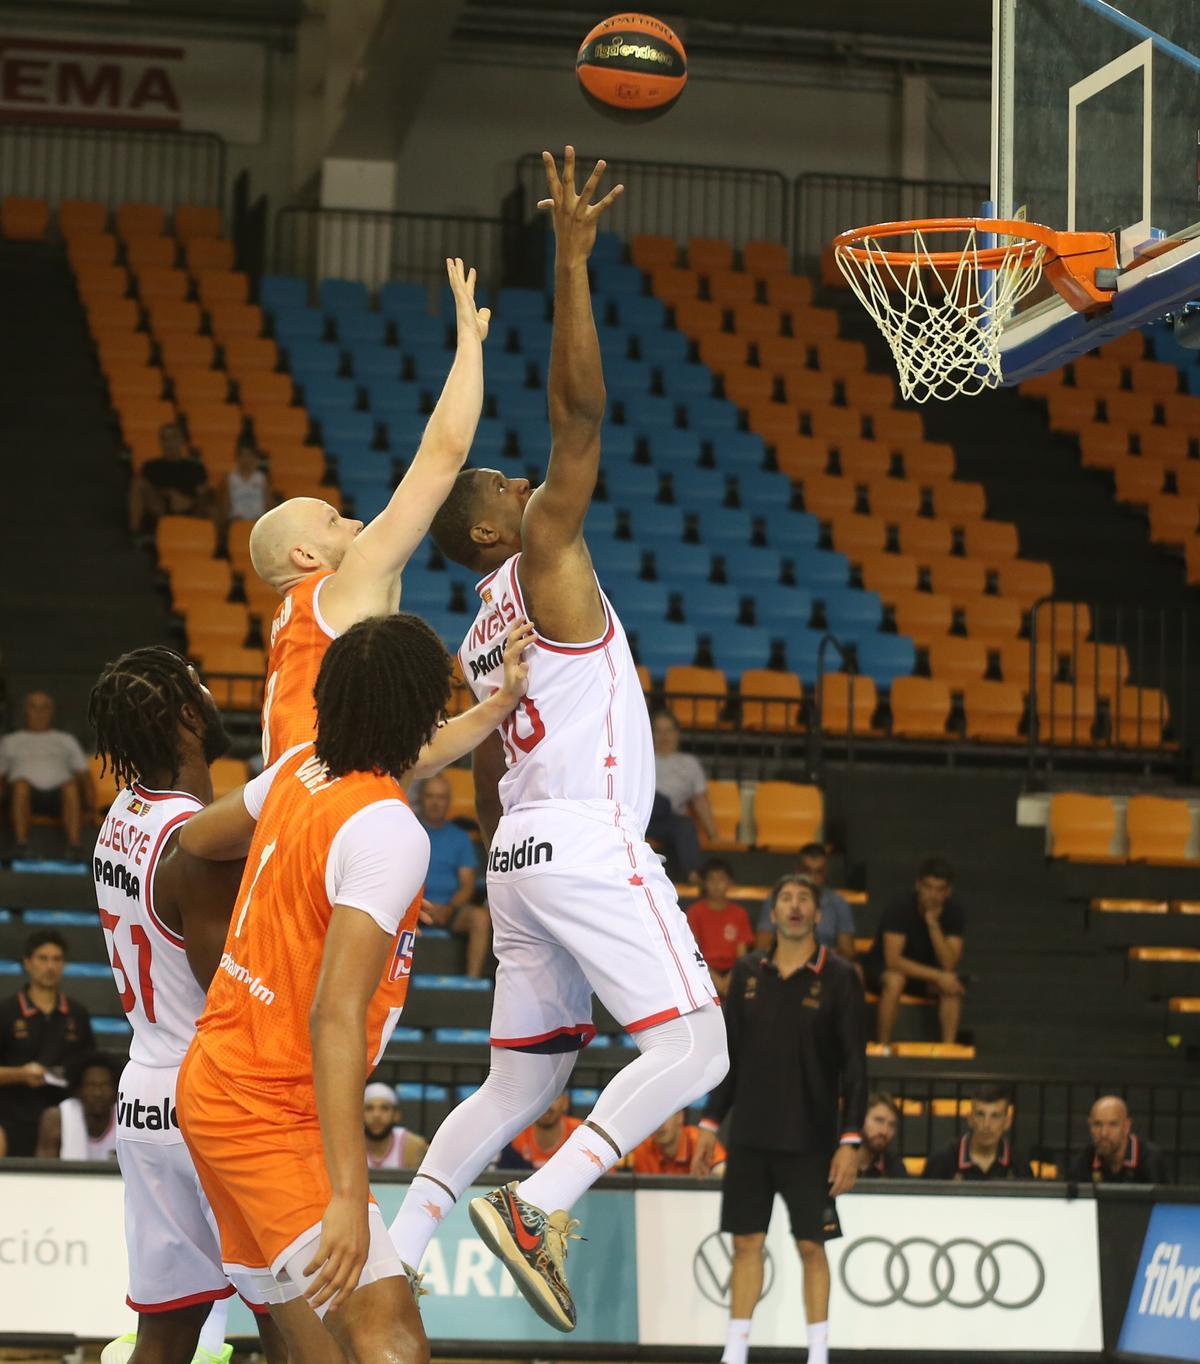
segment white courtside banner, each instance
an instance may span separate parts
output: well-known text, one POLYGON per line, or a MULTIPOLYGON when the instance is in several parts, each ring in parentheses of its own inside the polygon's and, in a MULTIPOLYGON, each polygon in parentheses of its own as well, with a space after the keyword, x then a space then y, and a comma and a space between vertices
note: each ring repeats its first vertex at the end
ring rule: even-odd
MULTIPOLYGON (((830 1342, 833 1349, 1089 1352, 1103 1348, 1096 1206, 1091 1199, 855 1194, 838 1201, 844 1237, 828 1244, 832 1279, 830 1342)), ((719 1234, 719 1192, 639 1191, 636 1195, 640 1342, 644 1345, 718 1346, 725 1338, 731 1256, 729 1237, 719 1234)), ((768 1259, 764 1293, 754 1317, 751 1345, 796 1349, 805 1343, 801 1271, 782 1202, 777 1201, 767 1245, 768 1259)))

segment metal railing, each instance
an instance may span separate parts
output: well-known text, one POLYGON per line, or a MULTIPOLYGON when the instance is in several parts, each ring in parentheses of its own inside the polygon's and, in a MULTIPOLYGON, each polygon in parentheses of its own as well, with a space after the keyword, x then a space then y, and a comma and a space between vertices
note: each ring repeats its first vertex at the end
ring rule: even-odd
POLYGON ((990 193, 987 185, 956 182, 814 172, 797 176, 793 186, 793 249, 797 271, 816 271, 823 253, 838 233, 855 226, 914 218, 956 216, 978 216, 990 193))
POLYGON ((1183 772, 1195 747, 1189 706, 1194 620, 1187 605, 1153 606, 1065 601, 1049 597, 1035 602, 1030 615, 1027 765, 1029 777, 1054 764, 1055 757, 1098 752, 1127 761, 1172 766, 1183 772))
MULTIPOLYGON (((732 241, 737 248, 752 240, 787 241, 788 184, 781 172, 760 168, 660 162, 618 158, 609 161, 604 183, 608 187, 621 182, 626 189, 606 217, 604 228, 627 238, 639 234, 665 234, 682 241, 690 237, 717 237, 732 241)), ((526 223, 534 217, 538 200, 545 197, 545 172, 540 155, 522 156, 515 165, 520 219, 526 223)), ((579 154, 576 163, 585 178, 597 158, 579 154)))
POLYGON ((459 257, 477 269, 481 282, 493 289, 506 281, 509 273, 506 252, 510 226, 500 217, 289 206, 276 215, 272 267, 278 273, 297 275, 313 280, 332 277, 362 282, 372 289, 390 280, 422 283, 431 287, 445 282, 445 257, 459 257))
POLYGON ((124 130, 65 124, 0 123, 0 194, 45 198, 54 206, 68 198, 101 201, 111 208, 128 201, 154 203, 169 211, 181 204, 224 207, 226 147, 221 137, 210 133, 154 130, 124 130))

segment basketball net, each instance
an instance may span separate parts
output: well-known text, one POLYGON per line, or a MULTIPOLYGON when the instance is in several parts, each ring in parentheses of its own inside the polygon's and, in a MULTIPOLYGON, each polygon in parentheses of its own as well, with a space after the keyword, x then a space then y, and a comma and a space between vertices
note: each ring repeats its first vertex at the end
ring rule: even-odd
POLYGON ((912 249, 899 261, 872 235, 860 236, 852 246, 835 244, 835 259, 844 277, 887 341, 896 364, 903 398, 919 402, 950 399, 997 387, 1002 381, 1000 344, 1004 327, 1019 302, 1037 288, 1048 248, 1035 241, 1013 237, 1008 244, 981 243, 976 227, 963 228, 966 238, 956 263, 947 264, 947 251, 930 249, 920 228, 911 229, 912 249), (986 252, 987 265, 979 259, 986 252))

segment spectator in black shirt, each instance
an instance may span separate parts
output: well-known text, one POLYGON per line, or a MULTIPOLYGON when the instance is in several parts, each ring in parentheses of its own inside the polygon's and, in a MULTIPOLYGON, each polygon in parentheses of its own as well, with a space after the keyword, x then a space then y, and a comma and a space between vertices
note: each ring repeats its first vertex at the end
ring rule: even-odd
POLYGON ((131 481, 129 496, 130 529, 134 535, 152 531, 159 517, 166 514, 197 516, 210 516, 213 508, 212 492, 204 465, 187 446, 181 427, 172 421, 159 429, 161 456, 146 462, 131 481))
POLYGON ((892 1147, 899 1128, 899 1107, 889 1095, 882 1092, 874 1092, 868 1097, 859 1156, 858 1177, 870 1179, 885 1178, 908 1178, 908 1171, 901 1156, 892 1147))
POLYGON ((952 1043, 956 1040, 966 988, 956 973, 963 954, 965 917, 962 907, 951 898, 954 876, 953 868, 942 858, 929 857, 920 865, 913 893, 895 899, 885 908, 876 939, 862 963, 867 987, 879 993, 877 1041, 889 1049, 902 993, 927 993, 937 999, 942 1043, 952 1043))
POLYGON ((65 965, 66 943, 60 934, 52 930, 37 930, 26 939, 23 961, 28 982, 16 996, 0 1001, 0 1125, 5 1135, 8 1156, 32 1156, 35 1152, 41 1115, 46 1109, 59 1103, 66 1093, 67 1073, 95 1048, 88 1011, 59 992, 65 965))
POLYGON ((828 1364, 829 1268, 823 1242, 841 1235, 834 1199, 854 1187, 866 1102, 865 1027, 862 988, 854 967, 815 941, 818 888, 807 878, 793 873, 780 879, 770 897, 776 939, 770 952, 745 955, 734 964, 726 1006, 731 1070, 709 1099, 693 1164, 694 1174, 707 1174, 720 1122, 732 1111, 720 1227, 734 1237, 730 1320, 724 1364, 746 1364, 751 1316, 763 1288, 765 1238, 776 1193, 783 1196, 803 1267, 809 1364, 828 1364))
POLYGON ((977 1088, 971 1096, 966 1132, 960 1138, 928 1156, 923 1177, 960 1181, 1004 1180, 1026 1180, 1034 1178, 1029 1162, 1015 1155, 1008 1135, 1012 1114, 1010 1096, 1002 1087, 989 1085, 977 1088))
POLYGON ((1127 1105, 1121 1097, 1111 1095, 1098 1098, 1089 1112, 1089 1129, 1093 1140, 1068 1164, 1067 1179, 1073 1182, 1116 1183, 1169 1183, 1165 1162, 1157 1148, 1134 1132, 1127 1105))

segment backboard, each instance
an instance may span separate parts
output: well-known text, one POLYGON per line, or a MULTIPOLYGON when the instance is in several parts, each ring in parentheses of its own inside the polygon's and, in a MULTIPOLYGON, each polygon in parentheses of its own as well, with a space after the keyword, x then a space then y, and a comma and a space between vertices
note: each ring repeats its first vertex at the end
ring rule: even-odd
POLYGON ((1121 267, 1111 306, 1091 315, 1075 313, 1056 295, 1032 297, 1008 322, 1002 343, 1003 379, 1010 384, 1054 368, 1114 336, 1148 323, 1190 299, 1200 300, 1200 4, 1191 0, 994 0, 992 186, 995 217, 1025 219, 1058 229, 1117 232, 1121 267))

